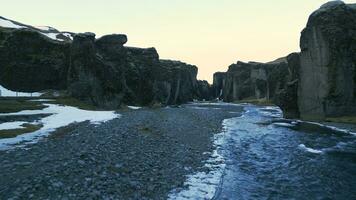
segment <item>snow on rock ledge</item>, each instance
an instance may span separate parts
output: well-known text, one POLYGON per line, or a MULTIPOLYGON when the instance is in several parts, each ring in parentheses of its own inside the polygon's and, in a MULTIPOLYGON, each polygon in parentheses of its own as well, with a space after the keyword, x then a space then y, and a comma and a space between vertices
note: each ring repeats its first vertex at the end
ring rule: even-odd
POLYGON ((26 28, 28 27, 18 25, 14 23, 11 21, 1 18, 0 19, 0 26, 6 28, 20 29, 21 28, 26 28))

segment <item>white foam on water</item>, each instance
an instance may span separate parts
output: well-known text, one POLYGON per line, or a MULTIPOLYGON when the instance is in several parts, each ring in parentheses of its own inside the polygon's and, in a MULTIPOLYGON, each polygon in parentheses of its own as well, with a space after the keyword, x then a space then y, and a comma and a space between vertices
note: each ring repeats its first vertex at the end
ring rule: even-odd
POLYGON ((307 147, 303 144, 300 144, 298 147, 301 149, 311 153, 318 154, 322 154, 323 152, 324 151, 314 149, 312 148, 307 147))
POLYGON ((277 123, 273 123, 273 125, 283 127, 295 127, 295 125, 294 124, 279 122, 275 122, 277 123))

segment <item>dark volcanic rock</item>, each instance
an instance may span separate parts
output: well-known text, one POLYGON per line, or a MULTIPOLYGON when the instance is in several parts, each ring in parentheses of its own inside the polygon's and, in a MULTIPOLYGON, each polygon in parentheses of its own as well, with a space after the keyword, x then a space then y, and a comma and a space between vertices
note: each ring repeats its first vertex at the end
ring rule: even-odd
POLYGON ((223 92, 224 86, 225 88, 226 73, 224 72, 215 72, 213 76, 213 96, 220 99, 221 97, 222 99, 223 92))
POLYGON ((119 96, 122 90, 122 85, 120 77, 120 71, 112 65, 107 65, 97 53, 95 45, 95 34, 91 33, 84 33, 82 34, 77 34, 74 38, 73 44, 71 46, 71 59, 72 61, 68 73, 68 91, 71 96, 94 103, 96 105, 103 107, 118 107, 121 102, 122 96, 119 96))
MULTIPOLYGON (((223 99, 230 102, 235 101, 246 99, 258 99, 265 98, 268 100, 272 100, 277 92, 284 87, 287 80, 286 76, 285 76, 288 72, 287 62, 283 59, 282 59, 269 63, 260 63, 252 62, 246 63, 242 62, 238 62, 235 64, 230 65, 229 69, 226 74, 226 78, 223 82, 223 99)), ((216 81, 216 84, 221 84, 221 81, 216 81)), ((219 89, 219 86, 213 86, 219 89)))
POLYGON ((213 91, 214 93, 212 86, 206 81, 204 81, 198 80, 198 83, 197 96, 199 100, 211 100, 214 98, 213 91))
POLYGON ((197 81, 197 67, 177 61, 160 60, 157 51, 153 48, 136 48, 123 46, 127 41, 127 35, 118 34, 106 35, 96 40, 94 33, 82 33, 74 35, 74 40, 62 40, 57 37, 61 34, 66 37, 73 36, 69 33, 62 33, 54 29, 49 29, 45 31, 36 28, 11 21, 22 28, 0 28, 0 84, 13 91, 32 92, 48 89, 56 89, 67 90, 69 95, 103 108, 119 108, 122 104, 141 105, 147 105, 156 103, 165 104, 177 104, 198 99, 210 98, 210 86, 206 83, 197 81), (56 40, 45 34, 56 32, 56 40))
POLYGON ((353 114, 356 112, 356 34, 356 11, 353 5, 347 5, 340 1, 334 1, 324 5, 310 16, 307 26, 302 32, 300 44, 301 50, 301 65, 298 101, 301 117, 305 119, 323 119, 329 116, 335 116, 353 114))
POLYGON ((0 27, 0 84, 9 89, 24 92, 34 92, 47 89, 66 89, 66 79, 69 62, 70 43, 66 42, 59 42, 50 39, 35 31, 28 29, 6 29, 0 27))
POLYGON ((292 53, 287 57, 288 67, 288 74, 286 74, 287 78, 287 82, 283 89, 279 90, 276 95, 273 101, 283 110, 284 117, 287 118, 299 118, 300 114, 299 112, 298 101, 298 83, 299 79, 300 61, 300 55, 297 53, 292 53))
POLYGON ((196 77, 197 76, 198 68, 195 66, 184 63, 183 62, 167 60, 160 60, 160 64, 159 68, 156 68, 155 75, 155 82, 154 86, 155 92, 155 101, 160 102, 166 104, 177 104, 189 101, 192 101, 195 97, 198 85, 196 77))
POLYGON ((121 47, 125 44, 126 44, 128 40, 126 35, 120 34, 114 34, 110 35, 106 35, 98 39, 96 42, 97 45, 103 47, 121 47))

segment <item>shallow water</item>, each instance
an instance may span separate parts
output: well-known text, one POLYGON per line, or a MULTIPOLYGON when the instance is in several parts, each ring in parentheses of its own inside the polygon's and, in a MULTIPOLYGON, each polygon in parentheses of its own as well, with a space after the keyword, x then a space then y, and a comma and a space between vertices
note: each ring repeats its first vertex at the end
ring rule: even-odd
POLYGON ((281 118, 281 111, 275 107, 267 107, 245 106, 245 112, 243 116, 228 121, 224 144, 220 150, 225 160, 225 168, 223 177, 215 195, 214 199, 356 199, 356 139, 355 135, 316 129, 308 129, 300 128, 290 129, 295 125, 291 123, 264 123, 273 119, 281 118))

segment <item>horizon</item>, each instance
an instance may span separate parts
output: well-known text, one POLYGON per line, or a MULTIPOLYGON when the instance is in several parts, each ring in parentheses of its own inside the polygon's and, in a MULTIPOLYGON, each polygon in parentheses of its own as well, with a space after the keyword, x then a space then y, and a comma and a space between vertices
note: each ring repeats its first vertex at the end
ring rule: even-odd
MULTIPOLYGON (((309 15, 328 0, 318 0, 311 2, 307 0, 291 1, 274 0, 267 2, 226 0, 222 2, 197 0, 193 2, 176 0, 168 2, 161 0, 155 0, 150 3, 141 3, 137 0, 126 2, 122 0, 104 0, 100 2, 90 2, 79 1, 73 2, 65 0, 60 4, 54 6, 53 3, 42 0, 37 0, 29 2, 22 2, 18 0, 5 1, 0 11, 3 17, 26 24, 36 26, 51 26, 61 31, 80 32, 94 32, 97 38, 104 35, 115 33, 125 34, 129 37, 126 46, 143 47, 155 47, 161 59, 178 60, 199 67, 198 78, 212 83, 213 73, 227 70, 229 65, 241 61, 270 62, 294 52, 299 52, 299 41, 300 33, 306 25, 309 15), (58 10, 66 10, 65 14, 58 12, 58 10)), ((350 0, 344 3, 356 3, 350 0)))

